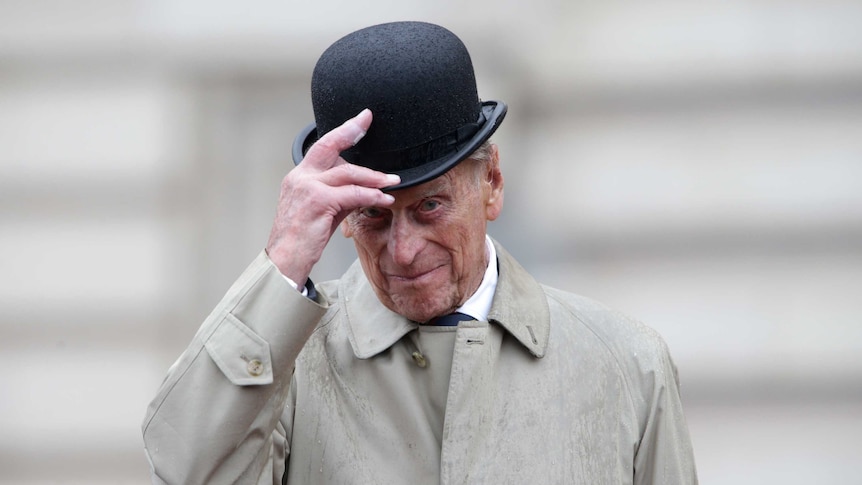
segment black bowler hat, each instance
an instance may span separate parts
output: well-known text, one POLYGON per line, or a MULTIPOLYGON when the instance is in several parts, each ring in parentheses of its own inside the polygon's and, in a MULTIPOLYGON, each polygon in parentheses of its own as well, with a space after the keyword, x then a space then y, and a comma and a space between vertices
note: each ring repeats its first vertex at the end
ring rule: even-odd
POLYGON ((394 22, 367 27, 347 35, 334 43, 320 57, 312 74, 311 91, 315 121, 300 132, 293 144, 293 160, 298 165, 311 145, 322 135, 337 127, 367 107, 373 112, 373 120, 367 134, 359 143, 341 154, 346 161, 387 173, 395 173, 401 177, 401 183, 384 189, 389 191, 418 185, 441 175, 472 154, 498 128, 506 113, 506 104, 499 101, 479 101, 471 59, 467 49, 458 37, 444 27, 422 22, 394 22))

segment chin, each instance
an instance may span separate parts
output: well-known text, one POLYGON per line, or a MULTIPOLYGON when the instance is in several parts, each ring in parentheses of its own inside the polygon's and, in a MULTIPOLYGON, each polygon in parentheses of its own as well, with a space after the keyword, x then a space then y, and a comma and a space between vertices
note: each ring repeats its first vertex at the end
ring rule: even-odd
POLYGON ((447 313, 451 311, 452 305, 442 302, 439 298, 429 297, 428 296, 422 297, 417 295, 408 297, 400 298, 396 296, 393 298, 391 310, 411 320, 418 322, 424 322, 442 314, 447 313))

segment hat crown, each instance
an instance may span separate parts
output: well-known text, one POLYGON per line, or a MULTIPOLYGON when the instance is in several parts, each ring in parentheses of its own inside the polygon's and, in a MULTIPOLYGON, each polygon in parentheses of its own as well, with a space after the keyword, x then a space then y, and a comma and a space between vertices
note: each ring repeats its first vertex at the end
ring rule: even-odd
POLYGON ((321 136, 334 129, 367 107, 373 112, 373 119, 367 134, 353 147, 340 153, 347 162, 398 175, 402 182, 381 190, 392 191, 421 184, 442 175, 468 157, 497 130, 506 115, 507 107, 503 101, 479 100, 471 58, 459 38, 443 27, 423 22, 394 22, 361 29, 338 40, 321 55, 313 71, 311 90, 315 122, 302 129, 293 141, 292 154, 295 164, 301 163, 309 149, 321 136))
POLYGON ((476 122, 481 110, 472 63, 467 49, 457 36, 443 27, 423 22, 394 22, 361 29, 338 40, 323 53, 316 65, 312 77, 312 103, 319 136, 335 128, 365 108, 371 108, 374 118, 368 133, 352 151, 366 159, 376 153, 385 153, 416 147, 458 130, 461 126, 476 122))

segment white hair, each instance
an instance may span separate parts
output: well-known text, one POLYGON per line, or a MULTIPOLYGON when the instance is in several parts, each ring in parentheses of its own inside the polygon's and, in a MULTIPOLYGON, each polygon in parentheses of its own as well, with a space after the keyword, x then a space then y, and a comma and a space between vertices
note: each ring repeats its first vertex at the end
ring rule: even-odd
POLYGON ((477 184, 483 181, 483 176, 486 172, 483 169, 491 162, 494 144, 490 139, 482 143, 464 162, 471 164, 472 172, 475 180, 477 184))

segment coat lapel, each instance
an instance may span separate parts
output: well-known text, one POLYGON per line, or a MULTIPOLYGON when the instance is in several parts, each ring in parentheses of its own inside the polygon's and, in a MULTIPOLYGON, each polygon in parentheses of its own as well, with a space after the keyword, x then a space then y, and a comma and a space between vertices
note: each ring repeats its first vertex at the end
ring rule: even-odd
POLYGON ((544 356, 547 349, 550 331, 550 312, 547 300, 541 285, 500 245, 494 241, 499 263, 499 278, 488 320, 503 327, 536 357, 540 358, 544 356))
POLYGON ((360 359, 368 359, 389 348, 405 335, 418 327, 417 323, 395 313, 387 308, 380 302, 363 273, 361 265, 356 260, 341 279, 339 293, 342 306, 345 310, 349 340, 356 357, 360 359))

